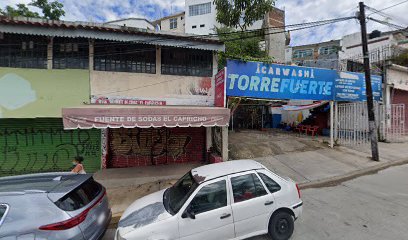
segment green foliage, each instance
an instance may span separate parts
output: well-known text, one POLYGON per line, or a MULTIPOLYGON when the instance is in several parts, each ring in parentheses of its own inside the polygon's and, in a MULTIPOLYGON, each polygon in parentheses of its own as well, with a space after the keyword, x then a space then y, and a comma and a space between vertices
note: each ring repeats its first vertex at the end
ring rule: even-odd
POLYGON ((27 17, 40 17, 40 15, 38 13, 30 11, 26 5, 24 4, 17 4, 16 7, 8 6, 6 6, 4 10, 1 10, 0 8, 0 14, 12 17, 22 16, 27 17))
POLYGON ((403 66, 408 67, 408 50, 405 50, 405 51, 396 57, 392 60, 395 64, 403 66))
POLYGON ((262 62, 271 63, 273 59, 267 55, 266 51, 262 50, 259 43, 263 40, 263 31, 246 32, 236 31, 232 30, 234 29, 224 27, 217 29, 217 33, 221 41, 224 41, 225 45, 225 52, 219 52, 218 55, 219 56, 218 63, 219 69, 225 68, 227 59, 232 59, 244 61, 258 61, 262 62))
POLYGON ((218 0, 213 0, 216 6, 217 12, 217 21, 227 27, 238 28, 238 27, 243 30, 250 26, 256 21, 263 19, 265 14, 273 9, 273 7, 275 0, 218 0))
POLYGON ((43 18, 53 20, 58 20, 65 15, 65 11, 63 9, 63 4, 57 1, 49 2, 46 0, 33 0, 28 5, 36 7, 40 9, 42 13, 42 15, 36 12, 31 11, 25 4, 17 4, 15 7, 11 6, 6 6, 4 10, 0 9, 0 15, 3 15, 13 17, 21 16, 22 17, 28 17, 43 18))

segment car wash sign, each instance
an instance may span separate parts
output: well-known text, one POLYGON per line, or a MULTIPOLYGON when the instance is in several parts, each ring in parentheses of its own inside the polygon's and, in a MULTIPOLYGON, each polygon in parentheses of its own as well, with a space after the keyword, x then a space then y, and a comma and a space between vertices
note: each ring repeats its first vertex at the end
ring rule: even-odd
POLYGON ((227 63, 227 76, 226 91, 228 96, 240 96, 267 99, 291 99, 314 100, 337 100, 336 97, 344 96, 338 100, 349 101, 360 101, 366 96, 362 96, 364 78, 356 77, 357 81, 342 81, 343 78, 334 70, 293 66, 289 66, 276 64, 266 64, 259 62, 248 62, 229 60, 227 63), (340 85, 345 83, 358 86, 356 93, 360 96, 356 98, 349 98, 351 95, 341 94, 336 94, 336 91, 344 91, 345 94, 353 86, 336 86, 336 83, 340 85))

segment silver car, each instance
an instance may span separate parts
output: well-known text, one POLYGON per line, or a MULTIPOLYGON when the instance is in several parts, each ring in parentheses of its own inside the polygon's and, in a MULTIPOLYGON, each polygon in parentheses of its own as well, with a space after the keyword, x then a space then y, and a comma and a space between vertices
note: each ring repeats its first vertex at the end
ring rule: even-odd
POLYGON ((94 180, 90 174, 52 173, 43 173, 0 178, 0 240, 10 240, 30 239, 43 240, 47 239, 58 240, 87 240, 102 239, 111 218, 111 212, 109 206, 105 188, 94 180))

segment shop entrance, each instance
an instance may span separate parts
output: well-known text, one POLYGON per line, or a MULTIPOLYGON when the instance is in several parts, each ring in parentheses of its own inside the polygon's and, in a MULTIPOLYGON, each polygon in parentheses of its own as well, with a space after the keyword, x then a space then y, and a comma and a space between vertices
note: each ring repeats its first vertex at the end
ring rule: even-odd
POLYGON ((109 130, 109 151, 108 168, 116 168, 168 164, 196 162, 202 162, 206 159, 205 154, 206 135, 204 127, 190 128, 177 128, 122 128, 109 130))

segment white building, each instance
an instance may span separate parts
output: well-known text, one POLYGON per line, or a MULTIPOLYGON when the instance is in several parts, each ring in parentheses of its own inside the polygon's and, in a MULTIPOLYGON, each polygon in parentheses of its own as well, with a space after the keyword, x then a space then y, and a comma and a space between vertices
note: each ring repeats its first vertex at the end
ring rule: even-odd
POLYGON ((213 33, 216 27, 220 27, 220 24, 216 20, 216 7, 212 0, 185 0, 185 33, 201 35, 205 35, 213 33))
POLYGON ((178 33, 185 33, 185 12, 181 12, 179 13, 173 14, 169 16, 159 19, 153 22, 154 26, 159 25, 161 31, 175 32, 178 33))
POLYGON ((125 18, 127 19, 122 19, 106 22, 106 24, 116 25, 128 27, 138 28, 143 29, 154 30, 155 28, 155 27, 151 22, 144 18, 125 18))
MULTIPOLYGON (((400 42, 406 40, 406 35, 399 31, 384 32, 374 31, 368 35, 368 46, 370 61, 371 64, 376 64, 387 60, 400 53, 401 49, 405 47, 400 42)), ((340 66, 340 70, 354 70, 350 68, 351 62, 358 63, 363 63, 361 40, 361 33, 357 32, 349 35, 343 36, 340 43, 341 47, 341 51, 339 53, 340 66)))
MULTIPOLYGON (((218 27, 221 27, 221 24, 217 22, 216 17, 217 13, 216 6, 212 0, 185 0, 185 11, 186 17, 185 24, 186 22, 185 29, 185 33, 201 35, 206 35, 215 33, 215 29, 218 27)), ((246 28, 249 30, 262 28, 263 24, 263 20, 256 21, 252 26, 246 28)))

